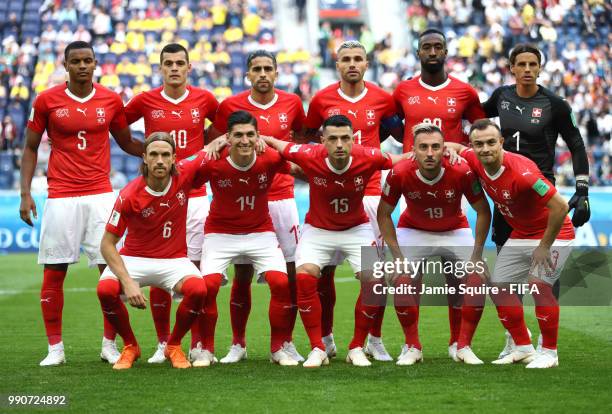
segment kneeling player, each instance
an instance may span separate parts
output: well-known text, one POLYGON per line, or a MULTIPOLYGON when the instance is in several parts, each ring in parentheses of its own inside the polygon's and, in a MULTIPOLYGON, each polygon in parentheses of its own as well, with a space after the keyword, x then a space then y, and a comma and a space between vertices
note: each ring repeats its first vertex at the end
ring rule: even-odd
MULTIPOLYGON (((291 166, 274 150, 268 147, 262 154, 256 154, 255 145, 259 137, 256 119, 246 111, 235 111, 228 117, 227 137, 230 148, 220 159, 208 162, 204 168, 209 176, 213 197, 210 212, 205 222, 203 255, 201 265, 208 292, 206 303, 202 317, 202 352, 194 362, 194 366, 207 366, 214 362, 214 337, 217 315, 216 297, 223 278, 222 274, 234 259, 240 258, 252 263, 258 274, 264 273, 271 292, 269 312, 271 331, 271 361, 286 366, 299 364, 282 347, 292 330, 292 307, 285 261, 277 239, 269 212, 267 195, 277 172, 290 173, 291 166)), ((225 362, 234 363, 246 358, 246 349, 235 343, 232 347, 234 358, 225 362)))
POLYGON ((140 349, 130 325, 128 312, 121 300, 121 294, 125 295, 130 305, 142 309, 146 308, 146 299, 140 290, 141 286, 155 286, 184 297, 177 311, 175 325, 165 349, 165 354, 175 368, 187 368, 191 366, 181 348, 181 340, 201 311, 206 295, 206 286, 197 269, 188 259, 186 253, 186 232, 187 196, 192 188, 196 188, 204 183, 200 166, 205 158, 188 160, 179 163, 178 170, 175 165, 175 145, 170 135, 162 132, 155 132, 146 139, 143 169, 143 175, 130 183, 120 192, 107 225, 101 244, 101 252, 108 265, 101 277, 97 290, 103 313, 123 339, 125 346, 118 361, 114 364, 113 369, 128 369, 140 355, 140 349), (128 232, 120 255, 115 246, 126 231, 128 232))
MULTIPOLYGON (((321 333, 321 303, 317 293, 317 287, 322 267, 329 263, 337 250, 343 253, 362 282, 362 290, 367 284, 361 270, 361 246, 376 246, 374 232, 363 207, 363 198, 366 184, 375 172, 391 168, 394 161, 399 161, 403 157, 383 154, 380 150, 354 144, 352 124, 348 118, 342 115, 335 115, 323 122, 322 145, 298 145, 264 136, 266 143, 281 151, 284 158, 297 164, 301 167, 308 178, 310 187, 310 206, 299 241, 296 255, 298 299, 298 309, 310 340, 312 350, 304 363, 303 367, 318 367, 329 363, 321 333)), ((363 302, 360 294, 356 304, 354 336, 349 346, 347 362, 360 366, 372 365, 363 350, 363 345, 379 309, 379 305, 369 305, 363 302)))
MULTIPOLYGON (((444 141, 441 130, 432 124, 418 124, 413 128, 415 160, 407 160, 395 165, 387 177, 378 211, 378 219, 381 232, 395 259, 407 259, 416 264, 431 256, 441 256, 444 261, 475 263, 482 261, 482 251, 491 219, 488 203, 484 197, 476 176, 465 163, 453 165, 443 157, 444 141), (473 236, 461 207, 461 199, 464 194, 477 213, 476 241, 473 236), (396 232, 390 215, 403 194, 407 205, 400 218, 396 232)), ((473 332, 482 314, 482 306, 461 306, 463 297, 458 293, 454 295, 448 295, 451 336, 449 342, 449 354, 453 359, 475 364, 483 363, 471 351, 469 341, 462 341, 462 332, 471 339, 467 332, 473 332), (451 317, 459 312, 459 318, 451 317)), ((422 350, 418 333, 419 299, 417 295, 395 295, 395 309, 405 335, 405 344, 397 361, 397 365, 411 365, 422 360, 422 350)), ((404 275, 395 280, 395 285, 414 285, 418 292, 422 275, 421 271, 411 277, 404 275)), ((447 284, 457 288, 462 281, 456 275, 447 275, 447 284)), ((479 276, 469 275, 466 282, 481 284, 479 276)))

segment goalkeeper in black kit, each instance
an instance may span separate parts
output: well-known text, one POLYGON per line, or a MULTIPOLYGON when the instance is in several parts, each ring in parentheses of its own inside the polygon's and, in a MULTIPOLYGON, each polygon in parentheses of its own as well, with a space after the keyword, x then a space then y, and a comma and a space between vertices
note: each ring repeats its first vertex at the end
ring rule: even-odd
MULTIPOLYGON (((537 79, 541 69, 542 54, 537 47, 527 44, 518 44, 512 50, 510 56, 510 69, 516 80, 516 84, 499 87, 483 105, 487 118, 499 117, 504 142, 503 146, 504 150, 520 154, 534 161, 546 178, 555 185, 555 178, 553 170, 555 158, 555 148, 557 139, 560 134, 571 153, 576 185, 576 191, 569 203, 570 210, 574 210, 572 222, 575 227, 580 227, 590 219, 590 208, 588 196, 589 170, 587 153, 574 116, 569 105, 564 99, 538 84, 537 79)), ((509 237, 512 230, 499 211, 494 209, 492 237, 499 251, 509 237)), ((500 359, 507 353, 511 352, 514 345, 510 336, 507 336, 506 346, 500 355, 500 359)), ((555 290, 558 297, 558 282, 555 290)))

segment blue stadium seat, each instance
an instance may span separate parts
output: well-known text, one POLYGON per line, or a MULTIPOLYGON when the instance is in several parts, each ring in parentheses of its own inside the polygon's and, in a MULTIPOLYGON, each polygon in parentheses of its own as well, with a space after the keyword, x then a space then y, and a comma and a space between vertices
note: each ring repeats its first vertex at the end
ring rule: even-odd
POLYGON ((125 161, 125 170, 128 174, 133 173, 138 173, 139 171, 140 166, 142 163, 142 159, 137 157, 131 156, 127 156, 124 161, 125 161))
POLYGON ((123 154, 111 154, 111 162, 112 168, 118 171, 122 171, 124 170, 125 162, 125 158, 123 154))
POLYGON ((11 189, 12 189, 14 176, 12 171, 8 172, 4 172, 0 171, 0 189, 6 190, 11 189))
POLYGON ((14 167, 13 162, 13 154, 8 152, 0 152, 0 173, 12 172, 14 167))

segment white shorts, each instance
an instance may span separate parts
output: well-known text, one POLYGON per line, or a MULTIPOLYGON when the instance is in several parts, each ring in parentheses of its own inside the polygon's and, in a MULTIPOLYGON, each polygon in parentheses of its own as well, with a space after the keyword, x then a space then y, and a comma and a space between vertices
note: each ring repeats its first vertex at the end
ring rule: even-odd
POLYGON ((210 202, 207 196, 188 198, 188 204, 186 228, 187 255, 190 260, 195 261, 201 260, 202 252, 202 248, 204 240, 204 223, 209 213, 210 202))
POLYGON ((79 261, 81 246, 88 259, 90 267, 100 264, 106 264, 100 252, 100 243, 105 230, 105 226, 117 196, 112 192, 98 194, 76 197, 54 198, 47 199, 43 212, 38 260, 38 264, 50 264, 75 263, 79 261))
POLYGON ((475 242, 470 228, 464 228, 443 232, 433 232, 409 228, 398 228, 396 232, 399 245, 403 254, 406 259, 417 261, 434 256, 440 256, 445 260, 460 260, 466 262, 470 260, 475 242))
POLYGON ((269 271, 287 272, 285 260, 274 232, 259 232, 261 233, 238 234, 225 234, 219 233, 205 234, 201 263, 202 276, 217 273, 224 273, 234 258, 240 257, 240 263, 252 263, 257 274, 269 271))
MULTIPOLYGON (((187 258, 183 258, 161 259, 126 256, 121 255, 122 259, 131 278, 138 283, 140 287, 151 286, 155 286, 163 289, 177 297, 177 293, 173 291, 174 286, 187 276, 194 276, 201 277, 198 268, 187 258)), ((101 275, 100 280, 105 279, 117 279, 108 266, 101 275)))
POLYGON ((549 275, 538 269, 531 270, 532 254, 535 249, 540 243, 540 239, 514 239, 510 238, 504 245, 498 254, 491 280, 492 283, 526 283, 529 279, 536 278, 540 279, 552 286, 559 278, 565 263, 571 253, 574 244, 574 240, 555 240, 550 250, 553 264, 553 272, 549 275))
POLYGON ((337 231, 333 231, 317 228, 305 223, 300 236, 296 253, 296 266, 299 266, 310 263, 322 268, 330 263, 335 255, 336 251, 340 252, 348 261, 355 273, 361 272, 362 247, 367 247, 376 246, 376 242, 374 236, 370 223, 365 223, 346 230, 337 231))

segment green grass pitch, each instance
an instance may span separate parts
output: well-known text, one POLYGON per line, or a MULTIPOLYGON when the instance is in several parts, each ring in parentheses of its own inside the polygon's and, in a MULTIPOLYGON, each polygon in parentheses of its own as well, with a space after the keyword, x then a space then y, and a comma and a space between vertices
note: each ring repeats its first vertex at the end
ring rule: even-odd
MULTIPOLYGON (((267 319, 268 288, 253 284, 253 307, 247 331, 249 360, 230 366, 215 365, 207 369, 174 370, 168 365, 148 365, 145 360, 152 354, 156 342, 150 312, 130 308, 130 317, 143 351, 143 358, 128 372, 115 372, 99 359, 102 324, 100 308, 95 292, 97 270, 87 268, 83 262, 71 267, 65 284, 64 331, 67 365, 42 369, 37 363, 46 355, 46 341, 40 312, 39 295, 42 273, 34 255, 0 256, 0 350, 2 355, 0 393, 6 401, 6 395, 67 395, 69 406, 58 411, 155 413, 228 412, 383 412, 523 412, 540 413, 612 412, 612 309, 603 307, 566 307, 561 310, 560 346, 560 367, 547 370, 526 370, 523 365, 470 367, 454 363, 447 356, 448 321, 446 307, 423 307, 421 313, 420 331, 424 349, 424 363, 411 367, 399 367, 392 363, 375 363, 369 368, 352 367, 344 362, 353 324, 353 307, 358 288, 347 267, 338 270, 335 334, 340 354, 329 366, 316 370, 272 365, 268 360, 269 330, 267 319)), ((487 362, 495 359, 502 346, 503 330, 492 307, 487 307, 473 344, 476 353, 487 362)), ((231 341, 228 301, 229 288, 221 288, 218 299, 220 313, 217 331, 217 356, 223 356, 231 341)), ((392 307, 387 308, 383 334, 387 348, 394 357, 399 354, 403 336, 392 307)), ((294 340, 302 354, 308 354, 305 332, 298 317, 294 340)), ((532 308, 526 308, 530 330, 538 332, 532 308)), ((34 411, 30 409, 12 409, 1 403, 0 412, 34 411)))

